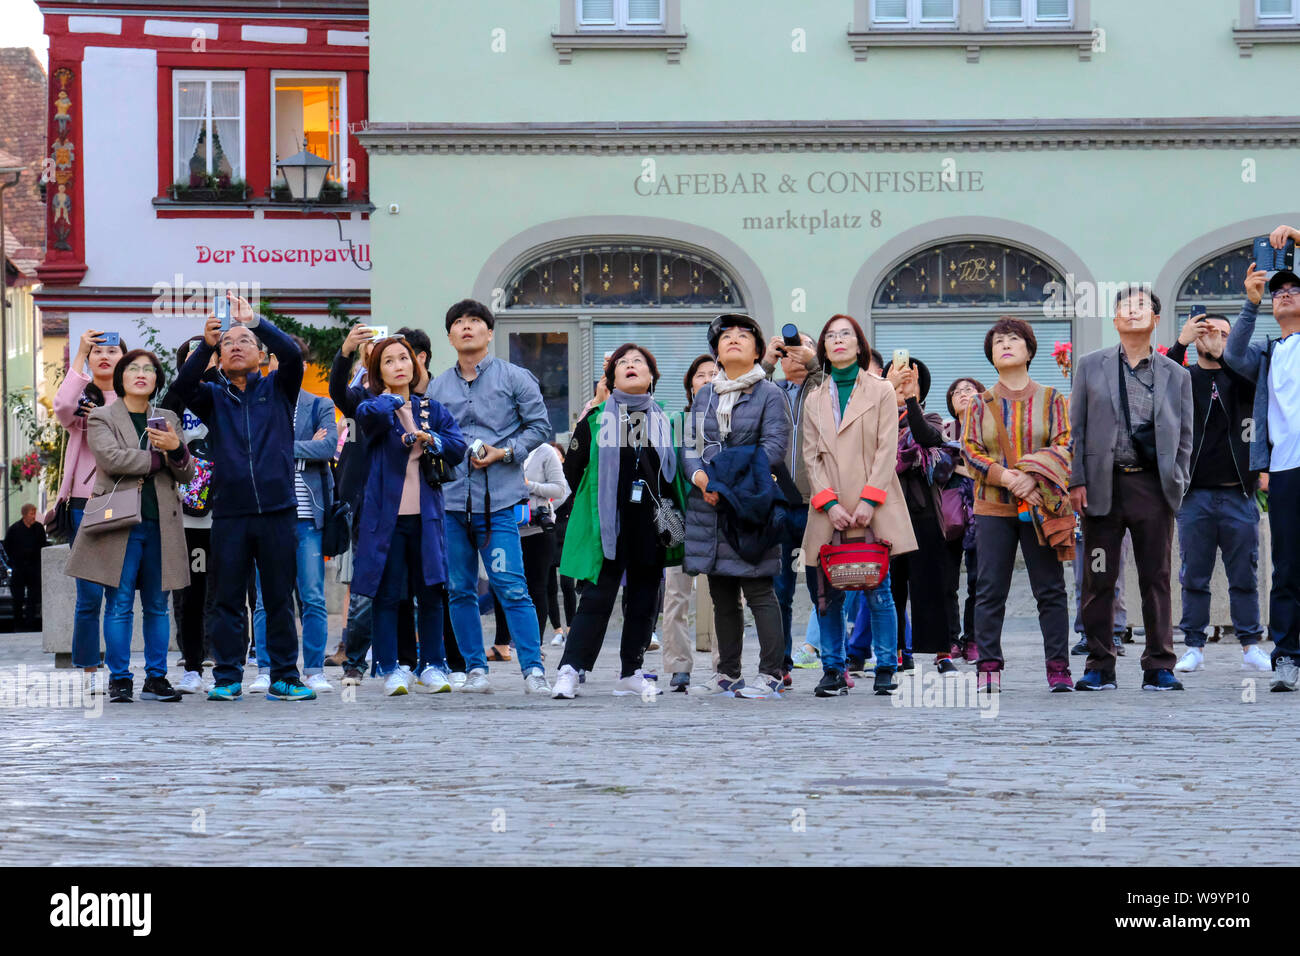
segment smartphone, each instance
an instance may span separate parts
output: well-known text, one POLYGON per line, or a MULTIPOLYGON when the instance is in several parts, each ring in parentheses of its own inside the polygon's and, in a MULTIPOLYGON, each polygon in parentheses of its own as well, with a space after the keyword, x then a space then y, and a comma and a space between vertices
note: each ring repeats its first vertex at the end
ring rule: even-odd
POLYGON ((368 326, 372 339, 377 340, 389 337, 389 329, 387 325, 378 325, 376 326, 368 326))
POLYGON ((120 333, 115 331, 106 331, 101 333, 102 341, 97 344, 106 347, 120 347, 120 333))
POLYGON ((217 297, 214 302, 214 314, 221 322, 220 331, 224 332, 229 330, 231 326, 231 304, 228 297, 224 294, 217 297))
POLYGON ((147 427, 161 431, 167 431, 167 424, 165 418, 161 417, 151 417, 147 419, 147 427))
POLYGON ((1254 242, 1254 255, 1256 268, 1270 272, 1285 270, 1294 270, 1295 241, 1288 239, 1282 249, 1275 249, 1271 244, 1268 236, 1256 238, 1254 242))
POLYGON ((1191 309, 1190 316, 1191 317, 1199 316, 1198 322, 1202 322, 1206 321, 1207 307, 1203 304, 1194 304, 1191 309))
POLYGON ((908 348, 895 349, 893 355, 892 367, 901 369, 910 367, 910 356, 908 348))

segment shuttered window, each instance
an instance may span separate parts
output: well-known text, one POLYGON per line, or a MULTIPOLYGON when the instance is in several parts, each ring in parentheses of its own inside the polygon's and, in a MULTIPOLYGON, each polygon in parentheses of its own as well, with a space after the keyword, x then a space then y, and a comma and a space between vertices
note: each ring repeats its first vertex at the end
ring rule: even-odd
POLYGON ((1295 0, 1257 0, 1257 11, 1260 19, 1270 21, 1295 19, 1295 0))
POLYGON ((579 28, 620 31, 625 30, 641 30, 662 28, 664 24, 663 0, 577 0, 577 20, 579 28))
POLYGON ((956 0, 873 0, 872 13, 873 24, 887 26, 929 26, 956 25, 956 0))
POLYGON ((1047 26, 1068 24, 1072 19, 1073 14, 1071 0, 986 0, 986 16, 989 24, 1003 26, 1047 26))

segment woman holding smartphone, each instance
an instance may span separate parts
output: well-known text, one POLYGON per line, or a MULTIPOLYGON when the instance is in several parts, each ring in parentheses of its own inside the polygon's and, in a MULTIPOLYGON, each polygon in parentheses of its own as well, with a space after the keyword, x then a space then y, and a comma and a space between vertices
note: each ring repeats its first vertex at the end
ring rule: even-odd
MULTIPOLYGON (((176 485, 193 479, 194 463, 179 435, 179 421, 174 413, 150 404, 163 388, 163 369, 155 353, 137 348, 119 359, 113 374, 113 391, 122 401, 94 410, 87 418, 87 441, 97 466, 92 493, 99 496, 139 487, 139 523, 96 532, 82 528, 73 545, 66 573, 107 587, 104 620, 105 657, 110 673, 110 703, 133 702, 133 676, 129 667, 135 593, 139 591, 143 613, 146 676, 141 695, 144 700, 177 701, 181 696, 167 680, 167 654, 170 637, 167 592, 185 588, 189 582, 189 560, 176 485)), ((107 504, 91 500, 85 518, 95 521, 107 504)))
POLYGON ((385 677, 385 695, 397 696, 409 693, 413 674, 397 662, 397 609, 403 598, 416 598, 419 653, 416 683, 428 693, 450 692, 444 645, 444 587, 448 577, 443 530, 444 508, 442 491, 425 477, 436 470, 438 458, 450 468, 463 461, 467 443, 455 420, 441 404, 411 390, 420 373, 416 352, 404 338, 390 336, 375 343, 369 357, 367 380, 372 397, 361 402, 356 413, 366 451, 366 479, 352 583, 353 592, 372 598, 373 652, 378 675, 385 677))
MULTIPOLYGON (((107 344, 113 337, 92 328, 83 334, 53 404, 55 415, 68 434, 59 499, 67 503, 72 526, 71 542, 75 542, 87 499, 91 493, 97 463, 86 442, 86 415, 96 408, 112 404, 118 399, 113 387, 114 370, 123 353, 124 343, 107 344)), ((104 690, 98 674, 100 659, 100 613, 104 595, 104 588, 93 581, 77 579, 71 663, 85 672, 84 689, 87 694, 102 694, 104 690)))

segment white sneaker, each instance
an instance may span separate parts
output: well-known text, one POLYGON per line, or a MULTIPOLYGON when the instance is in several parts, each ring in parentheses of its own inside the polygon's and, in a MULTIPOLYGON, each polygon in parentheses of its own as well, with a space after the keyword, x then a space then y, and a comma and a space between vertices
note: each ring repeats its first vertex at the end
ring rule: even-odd
POLYGON ((453 672, 447 677, 453 689, 457 690, 462 689, 467 679, 466 673, 462 672, 453 672))
POLYGON ((445 674, 433 665, 428 665, 420 674, 415 684, 426 693, 443 693, 450 692, 452 688, 445 674))
POLYGON ((1188 673, 1197 671, 1203 668, 1203 652, 1198 648, 1193 647, 1188 649, 1179 661, 1175 664, 1174 671, 1181 673, 1188 673))
POLYGON ((578 672, 570 665, 562 665, 557 674, 557 678, 552 691, 552 699, 573 699, 577 696, 578 678, 578 672))
POLYGON ((656 632, 652 632, 652 636, 647 649, 649 651, 654 651, 659 650, 661 646, 656 632))
POLYGON ((384 693, 388 696, 401 696, 409 693, 409 676, 401 667, 387 674, 384 685, 384 693))
POLYGON ((175 689, 182 694, 187 694, 206 693, 202 676, 198 672, 192 671, 185 671, 182 677, 175 685, 175 689))
POLYGON ((563 646, 565 643, 565 634, 561 631, 556 631, 551 643, 552 646, 563 646))
POLYGON ((323 674, 315 674, 304 677, 303 682, 307 687, 318 693, 332 693, 334 689, 333 685, 327 680, 323 674))
POLYGON ((101 671, 97 670, 92 672, 83 671, 83 696, 103 696, 105 693, 105 682, 101 671))
POLYGON ((265 693, 270 689, 271 680, 269 674, 260 674, 253 682, 248 685, 247 693, 265 693))
POLYGON ((706 682, 699 684, 692 683, 687 693, 696 696, 718 696, 735 697, 738 691, 744 687, 744 681, 739 678, 734 678, 715 673, 706 682))
POLYGON ((663 693, 657 684, 657 680, 647 677, 639 668, 634 674, 624 678, 620 678, 615 684, 612 692, 614 696, 638 696, 647 700, 663 693))
POLYGON ((546 679, 544 669, 535 666, 524 679, 525 689, 525 694, 551 695, 552 688, 546 679))
POLYGON ((781 678, 759 673, 754 680, 745 682, 743 687, 736 690, 736 696, 748 699, 756 699, 779 698, 783 692, 783 683, 781 678))
POLYGON ((1273 669, 1269 656, 1263 652, 1258 644, 1253 644, 1243 652, 1242 669, 1250 671, 1269 672, 1273 669))
POLYGON ((490 693, 492 689, 486 671, 482 669, 476 668, 469 672, 463 684, 458 688, 461 692, 474 693, 490 693))

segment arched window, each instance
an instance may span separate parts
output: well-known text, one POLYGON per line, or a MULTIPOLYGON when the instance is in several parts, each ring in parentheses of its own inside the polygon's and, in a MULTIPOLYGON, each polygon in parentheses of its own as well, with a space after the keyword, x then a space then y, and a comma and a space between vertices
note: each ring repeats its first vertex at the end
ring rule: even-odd
POLYGON ((530 369, 539 379, 556 434, 568 432, 602 372, 605 355, 627 341, 635 342, 653 352, 661 377, 655 395, 671 411, 681 410, 687 399, 681 382, 693 358, 707 351, 707 326, 716 314, 747 309, 740 288, 726 267, 700 252, 653 242, 618 242, 587 240, 542 253, 518 265, 503 284, 498 312, 497 354, 530 369))
POLYGON ((1052 357, 1056 345, 1072 342, 1072 319, 1053 317, 1045 305, 1050 300, 1064 301, 1065 280, 1059 268, 1034 251, 996 240, 972 238, 942 242, 918 249, 888 271, 877 285, 871 306, 871 342, 888 364, 895 349, 905 348, 930 369, 932 380, 927 409, 948 417, 944 396, 949 384, 958 377, 974 377, 990 387, 997 374, 984 356, 983 340, 991 323, 1003 315, 1024 319, 1034 327, 1038 350, 1029 370, 1035 380, 1069 394, 1070 382, 1052 357))
MULTIPOLYGON (((1235 321, 1245 300, 1244 282, 1250 264, 1254 261, 1253 240, 1247 239, 1241 244, 1222 251, 1202 261, 1191 270, 1179 288, 1175 309, 1175 328, 1179 330, 1191 313, 1194 306, 1205 305, 1210 313, 1222 314, 1231 322, 1235 321)), ((1256 338, 1279 337, 1281 333, 1280 327, 1272 315, 1271 299, 1266 292, 1261 303, 1256 323, 1256 338)), ((1188 362, 1194 361, 1194 347, 1189 351, 1188 362)))

